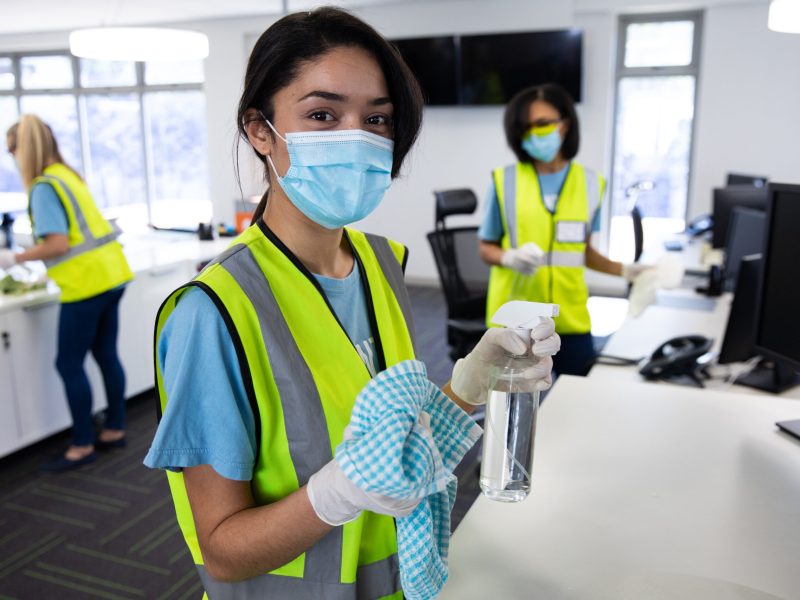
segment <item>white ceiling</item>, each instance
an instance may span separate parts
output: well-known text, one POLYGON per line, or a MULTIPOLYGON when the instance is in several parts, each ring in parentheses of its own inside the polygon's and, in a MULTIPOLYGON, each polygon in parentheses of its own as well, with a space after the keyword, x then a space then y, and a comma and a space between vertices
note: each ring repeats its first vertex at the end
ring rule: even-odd
MULTIPOLYGON (((0 0, 0 34, 54 31, 65 31, 80 27, 138 25, 192 21, 260 15, 276 15, 284 13, 284 0, 56 0, 0 0)), ((333 2, 322 2, 318 0, 285 0, 289 12, 306 9, 323 4, 332 4, 351 9, 367 6, 385 4, 409 3, 422 0, 337 0, 333 2)))
MULTIPOLYGON (((283 14, 285 2, 289 12, 306 9, 323 4, 334 4, 350 9, 379 5, 411 4, 428 0, 51 0, 0 0, 0 35, 34 32, 65 31, 81 27, 120 25, 144 25, 283 14)), ((575 12, 614 12, 658 10, 676 10, 734 4, 762 4, 770 0, 550 0, 554 2, 570 2, 575 12)), ((517 0, 473 0, 486 2, 521 1, 517 0)))

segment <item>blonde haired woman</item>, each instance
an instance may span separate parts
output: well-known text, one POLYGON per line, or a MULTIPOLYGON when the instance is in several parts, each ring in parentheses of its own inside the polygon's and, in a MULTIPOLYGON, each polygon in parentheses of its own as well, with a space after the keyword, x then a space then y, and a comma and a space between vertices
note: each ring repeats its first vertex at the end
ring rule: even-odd
POLYGON ((126 284, 133 276, 117 239, 118 231, 103 218, 81 176, 64 162, 50 127, 34 115, 24 115, 7 132, 8 150, 15 158, 29 197, 29 214, 36 245, 22 252, 0 250, 0 268, 8 268, 23 261, 42 260, 47 267, 48 275, 62 289, 56 366, 63 381, 73 421, 72 442, 66 452, 41 467, 45 470, 61 471, 85 465, 96 460, 95 448, 121 447, 125 445, 124 428, 125 409, 124 398, 125 375, 117 354, 118 306, 126 284), (90 349, 101 370, 108 403, 107 420, 97 439, 93 431, 91 387, 83 367, 85 357, 90 349))

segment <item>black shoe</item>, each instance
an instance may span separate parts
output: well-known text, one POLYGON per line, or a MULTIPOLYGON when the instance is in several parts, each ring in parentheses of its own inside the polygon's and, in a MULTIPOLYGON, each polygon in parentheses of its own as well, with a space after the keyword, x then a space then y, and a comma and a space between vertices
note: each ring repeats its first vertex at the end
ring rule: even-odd
POLYGON ((104 450, 116 448, 122 448, 126 446, 127 442, 125 437, 116 440, 110 441, 105 441, 100 439, 96 439, 94 443, 95 448, 100 450, 104 450))
POLYGON ((40 470, 50 472, 60 472, 74 469, 93 462, 97 459, 97 455, 94 451, 80 459, 72 460, 67 458, 62 454, 51 461, 40 466, 40 470))

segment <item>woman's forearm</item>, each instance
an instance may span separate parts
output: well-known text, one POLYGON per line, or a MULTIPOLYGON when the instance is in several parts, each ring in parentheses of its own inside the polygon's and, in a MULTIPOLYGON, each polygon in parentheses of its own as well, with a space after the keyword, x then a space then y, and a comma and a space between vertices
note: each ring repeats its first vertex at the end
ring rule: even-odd
POLYGON ((18 263, 35 260, 47 260, 64 255, 69 249, 68 236, 61 234, 49 234, 40 242, 34 246, 16 255, 16 260, 18 263))
POLYGON ((289 562, 304 552, 331 531, 332 527, 318 518, 308 498, 305 486, 277 502, 260 506, 253 506, 249 490, 249 482, 229 482, 233 484, 242 484, 238 490, 227 484, 225 490, 214 484, 207 486, 209 466, 184 469, 187 493, 191 504, 205 566, 210 575, 219 581, 234 582, 262 575, 289 562), (244 507, 227 514, 226 508, 231 506, 231 501, 244 507), (234 489, 234 498, 229 494, 234 489))
POLYGON ((501 262, 504 251, 497 243, 488 242, 481 240, 479 244, 479 254, 481 259, 489 265, 501 265, 501 262))
POLYGON ((599 253, 594 247, 587 243, 585 253, 586 267, 593 270, 617 276, 622 276, 622 263, 613 261, 599 253))

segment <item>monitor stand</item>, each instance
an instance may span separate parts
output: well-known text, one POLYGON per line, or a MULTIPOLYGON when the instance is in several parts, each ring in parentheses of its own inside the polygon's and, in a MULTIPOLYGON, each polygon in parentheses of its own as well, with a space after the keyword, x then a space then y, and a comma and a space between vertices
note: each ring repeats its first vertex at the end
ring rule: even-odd
POLYGON ((800 375, 793 369, 780 362, 762 359, 760 363, 748 374, 738 377, 735 381, 736 384, 750 387, 764 391, 777 394, 800 384, 800 375))

